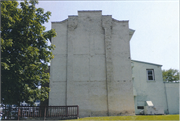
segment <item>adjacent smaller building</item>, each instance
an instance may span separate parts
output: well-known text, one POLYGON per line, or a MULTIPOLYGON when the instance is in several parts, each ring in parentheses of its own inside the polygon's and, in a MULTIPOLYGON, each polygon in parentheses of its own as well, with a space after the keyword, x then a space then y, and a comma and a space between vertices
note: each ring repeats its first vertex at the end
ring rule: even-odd
POLYGON ((131 62, 132 68, 132 72, 133 88, 135 107, 135 114, 140 114, 143 109, 144 111, 144 106, 148 106, 147 105, 146 101, 150 101, 152 102, 154 107, 156 108, 157 112, 161 110, 164 110, 164 114, 178 114, 179 112, 179 83, 167 83, 163 82, 162 74, 162 70, 161 69, 162 65, 144 62, 140 61, 132 60, 131 62))

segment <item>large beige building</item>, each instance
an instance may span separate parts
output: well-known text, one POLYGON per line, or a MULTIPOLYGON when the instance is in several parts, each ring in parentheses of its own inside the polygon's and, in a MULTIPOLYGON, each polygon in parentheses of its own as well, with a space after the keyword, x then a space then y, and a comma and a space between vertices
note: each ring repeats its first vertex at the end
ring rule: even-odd
MULTIPOLYGON (((57 31, 57 37, 52 38, 52 44, 56 44, 56 48, 53 52, 55 58, 52 60, 50 70, 50 86, 51 90, 49 96, 49 106, 79 105, 79 113, 80 117, 93 116, 103 116, 130 115, 139 114, 140 111, 138 106, 144 106, 147 99, 158 105, 163 107, 163 110, 168 110, 166 98, 164 92, 164 87, 160 85, 159 91, 154 98, 149 87, 149 93, 140 93, 146 89, 144 86, 161 84, 162 74, 160 67, 157 74, 161 75, 156 83, 150 82, 146 79, 147 65, 143 67, 135 61, 131 61, 130 50, 130 40, 135 30, 130 29, 127 21, 120 21, 113 19, 111 15, 102 15, 102 11, 78 11, 78 16, 68 16, 68 19, 60 22, 52 22, 52 27, 57 31), (158 95, 164 100, 161 105, 161 99, 155 100, 158 95), (141 78, 140 72, 145 75, 141 78), (133 67, 132 64, 139 65, 133 67), (141 83, 142 80, 146 81, 141 83), (143 89, 138 90, 139 88, 143 89)), ((152 65, 149 69, 153 69, 152 65)))

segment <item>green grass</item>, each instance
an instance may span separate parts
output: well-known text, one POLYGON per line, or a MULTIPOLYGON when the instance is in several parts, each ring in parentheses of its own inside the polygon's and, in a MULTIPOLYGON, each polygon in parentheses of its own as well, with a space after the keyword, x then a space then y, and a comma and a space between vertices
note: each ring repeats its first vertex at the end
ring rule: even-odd
POLYGON ((140 115, 142 116, 138 115, 136 116, 115 116, 101 117, 88 117, 77 119, 78 120, 92 120, 90 121, 99 120, 179 120, 179 115, 140 115))

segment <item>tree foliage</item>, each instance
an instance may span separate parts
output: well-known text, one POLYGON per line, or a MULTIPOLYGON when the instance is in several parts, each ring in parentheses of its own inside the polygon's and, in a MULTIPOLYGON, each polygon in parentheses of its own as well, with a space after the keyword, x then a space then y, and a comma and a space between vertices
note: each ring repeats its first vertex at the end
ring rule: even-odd
POLYGON ((171 69, 167 70, 163 70, 162 72, 163 76, 163 81, 169 82, 178 81, 179 79, 179 71, 175 69, 171 69))
POLYGON ((47 87, 36 88, 41 84, 49 83, 50 74, 44 71, 48 69, 48 63, 53 57, 51 50, 55 48, 54 44, 48 45, 47 43, 51 38, 56 36, 55 30, 52 29, 48 31, 45 31, 44 23, 47 22, 51 14, 49 11, 44 13, 44 10, 41 8, 36 8, 35 6, 39 2, 36 0, 30 0, 29 2, 25 1, 20 3, 20 8, 18 8, 18 1, 13 1, 8 0, 6 1, 1 1, 1 90, 2 94, 1 99, 4 103, 11 104, 15 104, 19 105, 21 101, 25 101, 28 103, 32 104, 35 100, 39 99, 42 101, 48 98, 48 93, 50 89, 47 87))

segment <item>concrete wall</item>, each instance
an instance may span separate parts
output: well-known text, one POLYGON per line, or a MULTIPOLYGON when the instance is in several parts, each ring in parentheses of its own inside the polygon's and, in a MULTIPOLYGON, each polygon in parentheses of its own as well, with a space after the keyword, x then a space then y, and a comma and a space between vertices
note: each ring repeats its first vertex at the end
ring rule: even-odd
POLYGON ((132 81, 130 53, 129 41, 131 37, 133 32, 129 28, 128 21, 118 21, 112 18, 112 16, 102 16, 102 11, 79 11, 77 16, 70 16, 65 20, 61 22, 53 22, 52 27, 57 31, 57 37, 52 39, 52 44, 56 44, 56 48, 53 52, 55 57, 51 63, 51 73, 50 86, 51 90, 49 96, 49 106, 66 105, 79 105, 80 117, 89 116, 124 115, 134 115, 133 85, 132 81))
POLYGON ((148 63, 137 61, 132 61, 132 73, 134 89, 135 110, 135 114, 139 114, 142 109, 137 109, 137 106, 146 106, 145 101, 152 101, 155 107, 163 107, 165 113, 168 113, 168 110, 166 96, 165 87, 163 83, 161 67, 161 65, 154 64, 150 63, 148 63), (155 79, 156 80, 147 80, 147 74, 146 69, 154 69, 155 79))
POLYGON ((166 88, 167 98, 169 113, 170 114, 179 114, 179 83, 164 83, 166 88))

